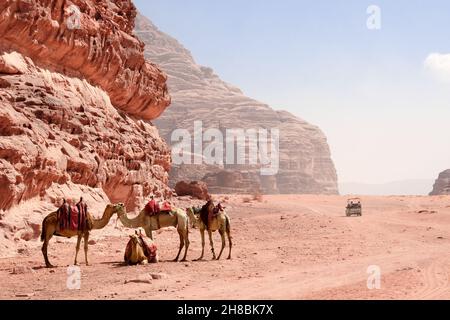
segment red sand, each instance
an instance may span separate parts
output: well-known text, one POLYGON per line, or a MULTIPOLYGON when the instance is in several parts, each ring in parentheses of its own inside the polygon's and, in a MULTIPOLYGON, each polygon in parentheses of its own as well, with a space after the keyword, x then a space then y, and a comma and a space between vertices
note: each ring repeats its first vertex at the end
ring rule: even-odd
MULTIPOLYGON (((155 234, 161 260, 160 264, 132 267, 121 266, 127 237, 109 237, 90 247, 89 255, 92 266, 84 267, 84 256, 81 250, 81 290, 67 290, 67 267, 73 260, 75 241, 57 243, 57 238, 52 239, 49 249, 51 262, 61 267, 54 269, 45 269, 41 252, 35 249, 14 258, 0 259, 0 299, 446 299, 450 298, 449 274, 450 266, 450 197, 363 197, 363 217, 345 218, 346 198, 335 196, 265 196, 262 202, 243 203, 241 196, 233 196, 227 205, 231 217, 234 244, 232 260, 212 261, 208 243, 206 247, 208 261, 193 262, 200 254, 200 238, 198 230, 190 230, 191 246, 186 263, 164 262, 176 256, 178 236, 174 230, 164 230, 155 234), (367 267, 374 264, 381 268, 381 290, 367 289, 367 267), (125 283, 131 280, 148 277, 150 273, 165 273, 167 277, 147 283, 125 283), (15 266, 26 266, 23 274, 11 274, 15 266)), ((216 252, 220 249, 219 236, 215 234, 216 252)))

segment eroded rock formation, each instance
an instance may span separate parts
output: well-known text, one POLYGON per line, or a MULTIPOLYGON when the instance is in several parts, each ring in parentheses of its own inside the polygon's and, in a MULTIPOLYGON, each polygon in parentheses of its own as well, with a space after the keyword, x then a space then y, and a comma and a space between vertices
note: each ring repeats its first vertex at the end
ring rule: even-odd
POLYGON ((80 186, 79 190, 96 189, 106 194, 111 202, 125 202, 129 211, 141 205, 144 197, 151 193, 169 196, 171 191, 167 186, 170 166, 170 150, 160 137, 157 129, 146 120, 158 117, 170 102, 166 84, 166 76, 154 64, 145 61, 143 54, 143 44, 132 35, 136 10, 130 0, 91 1, 87 0, 60 1, 28 0, 7 0, 0 3, 0 210, 8 210, 13 206, 32 198, 48 196, 47 191, 54 185, 80 186), (67 10, 72 3, 78 6, 81 12, 80 29, 67 28, 67 10))
POLYGON ((280 130, 280 170, 276 176, 260 176, 258 167, 229 165, 223 166, 193 165, 173 166, 170 179, 172 185, 181 180, 203 180, 207 182, 209 190, 214 193, 253 192, 258 189, 266 193, 312 193, 337 194, 337 177, 326 138, 320 129, 286 112, 274 110, 269 106, 247 97, 237 88, 222 81, 211 68, 200 66, 195 62, 190 52, 176 40, 160 31, 146 18, 138 15, 135 30, 137 36, 146 43, 145 55, 160 66, 168 75, 168 83, 172 98, 172 106, 155 122, 166 141, 170 142, 172 130, 182 128, 193 132, 194 121, 201 120, 205 130, 209 128, 232 128, 241 129, 276 128, 280 130))
POLYGON ((440 174, 434 185, 433 190, 430 194, 431 195, 450 195, 450 169, 440 173, 440 174))
POLYGON ((129 114, 150 120, 157 118, 171 102, 167 92, 165 75, 153 64, 145 60, 143 54, 144 44, 132 35, 136 10, 131 0, 107 0, 103 1, 85 0, 62 1, 58 0, 1 0, 0 5, 0 34, 2 50, 17 51, 33 59, 35 63, 66 75, 85 78, 92 84, 101 87, 109 96, 113 105, 129 114), (70 9, 74 4, 79 10, 79 14, 70 9))
POLYGON ((204 182, 195 181, 189 182, 181 181, 177 183, 175 187, 175 191, 178 196, 191 196, 200 200, 209 200, 210 196, 208 192, 207 184, 204 182))

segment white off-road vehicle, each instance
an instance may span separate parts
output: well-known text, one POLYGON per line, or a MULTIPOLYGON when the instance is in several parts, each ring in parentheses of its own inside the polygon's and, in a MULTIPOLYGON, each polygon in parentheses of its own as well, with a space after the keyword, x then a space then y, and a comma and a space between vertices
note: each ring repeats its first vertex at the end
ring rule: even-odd
POLYGON ((352 199, 348 199, 347 203, 346 212, 346 216, 349 217, 353 215, 362 216, 362 210, 361 199, 359 198, 350 198, 352 199))

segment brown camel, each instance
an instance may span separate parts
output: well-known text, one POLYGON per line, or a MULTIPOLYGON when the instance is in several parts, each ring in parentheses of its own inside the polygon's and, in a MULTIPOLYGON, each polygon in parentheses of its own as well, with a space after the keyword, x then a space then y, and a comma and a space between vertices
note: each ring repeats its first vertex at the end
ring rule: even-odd
MULTIPOLYGON (((230 219, 224 210, 220 210, 217 214, 210 217, 202 217, 205 219, 202 219, 200 211, 196 208, 188 208, 187 213, 191 221, 191 227, 198 227, 200 231, 202 243, 202 250, 201 257, 196 261, 200 261, 204 258, 205 236, 205 230, 209 231, 208 232, 211 248, 213 256, 213 260, 216 260, 216 257, 212 235, 213 232, 219 231, 222 241, 222 245, 220 253, 217 259, 218 261, 220 259, 224 250, 226 244, 225 237, 225 232, 228 238, 229 244, 229 255, 227 259, 231 259, 232 242, 231 235, 230 219), (209 228, 204 221, 209 221, 209 228)), ((204 207, 209 207, 209 201, 208 204, 204 207)))
POLYGON ((189 240, 188 223, 189 219, 184 210, 176 208, 169 213, 160 213, 151 217, 144 208, 135 219, 129 219, 126 213, 119 213, 119 218, 123 225, 128 228, 143 228, 147 236, 153 241, 153 236, 152 231, 162 229, 160 228, 176 227, 180 238, 180 244, 178 253, 176 257, 173 261, 178 262, 183 246, 185 249, 184 256, 181 262, 186 261, 188 248, 190 243, 189 240))
POLYGON ((137 230, 134 235, 131 235, 124 254, 124 260, 127 265, 134 265, 152 263, 158 263, 158 258, 156 250, 156 246, 152 243, 150 245, 144 240, 141 230, 138 234, 137 230))
POLYGON ((86 265, 89 265, 87 256, 90 231, 94 230, 103 229, 109 222, 112 216, 116 213, 122 213, 126 210, 123 204, 108 204, 101 219, 97 220, 92 219, 88 213, 88 219, 93 223, 88 223, 88 226, 83 231, 73 230, 60 230, 60 224, 59 224, 57 212, 53 212, 44 218, 42 225, 41 241, 43 242, 42 250, 47 268, 51 268, 53 267, 48 258, 47 251, 50 239, 54 236, 64 237, 67 238, 78 237, 76 248, 76 253, 74 263, 76 265, 82 237, 84 240, 84 248, 86 265))

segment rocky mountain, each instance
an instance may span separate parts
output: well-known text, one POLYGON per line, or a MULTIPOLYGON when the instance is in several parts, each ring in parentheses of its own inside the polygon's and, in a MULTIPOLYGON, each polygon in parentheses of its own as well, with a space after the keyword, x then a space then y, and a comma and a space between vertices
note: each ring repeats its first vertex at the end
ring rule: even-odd
POLYGON ((449 170, 443 171, 439 176, 434 185, 433 190, 430 194, 431 195, 450 195, 450 168, 449 170))
POLYGON ((170 143, 172 132, 176 129, 187 129, 192 134, 194 130, 194 121, 203 121, 203 130, 214 128, 224 131, 225 128, 242 129, 277 128, 280 132, 280 168, 276 176, 261 176, 258 166, 242 165, 185 165, 173 165, 170 175, 170 183, 173 187, 179 180, 203 180, 207 182, 209 191, 216 193, 253 192, 258 189, 266 193, 301 193, 334 194, 338 192, 336 171, 332 160, 326 138, 319 128, 308 123, 287 112, 276 111, 267 105, 247 97, 237 88, 221 80, 211 68, 198 65, 189 51, 173 38, 162 32, 145 17, 138 15, 136 22, 135 33, 146 45, 145 56, 159 65, 168 75, 168 84, 172 99, 172 105, 155 123, 166 141, 170 143))
POLYGON ((57 205, 62 201, 55 196, 81 196, 102 202, 125 202, 130 211, 140 206, 143 198, 152 192, 168 195, 172 192, 167 186, 171 159, 169 148, 160 137, 158 131, 148 120, 157 118, 170 103, 165 74, 154 64, 145 60, 143 52, 145 45, 132 34, 136 12, 131 0, 112 0, 100 1, 88 0, 56 1, 36 0, 32 1, 2 0, 0 7, 0 213, 31 199, 47 199, 57 205), (78 19, 78 25, 68 25, 69 19, 78 19))

